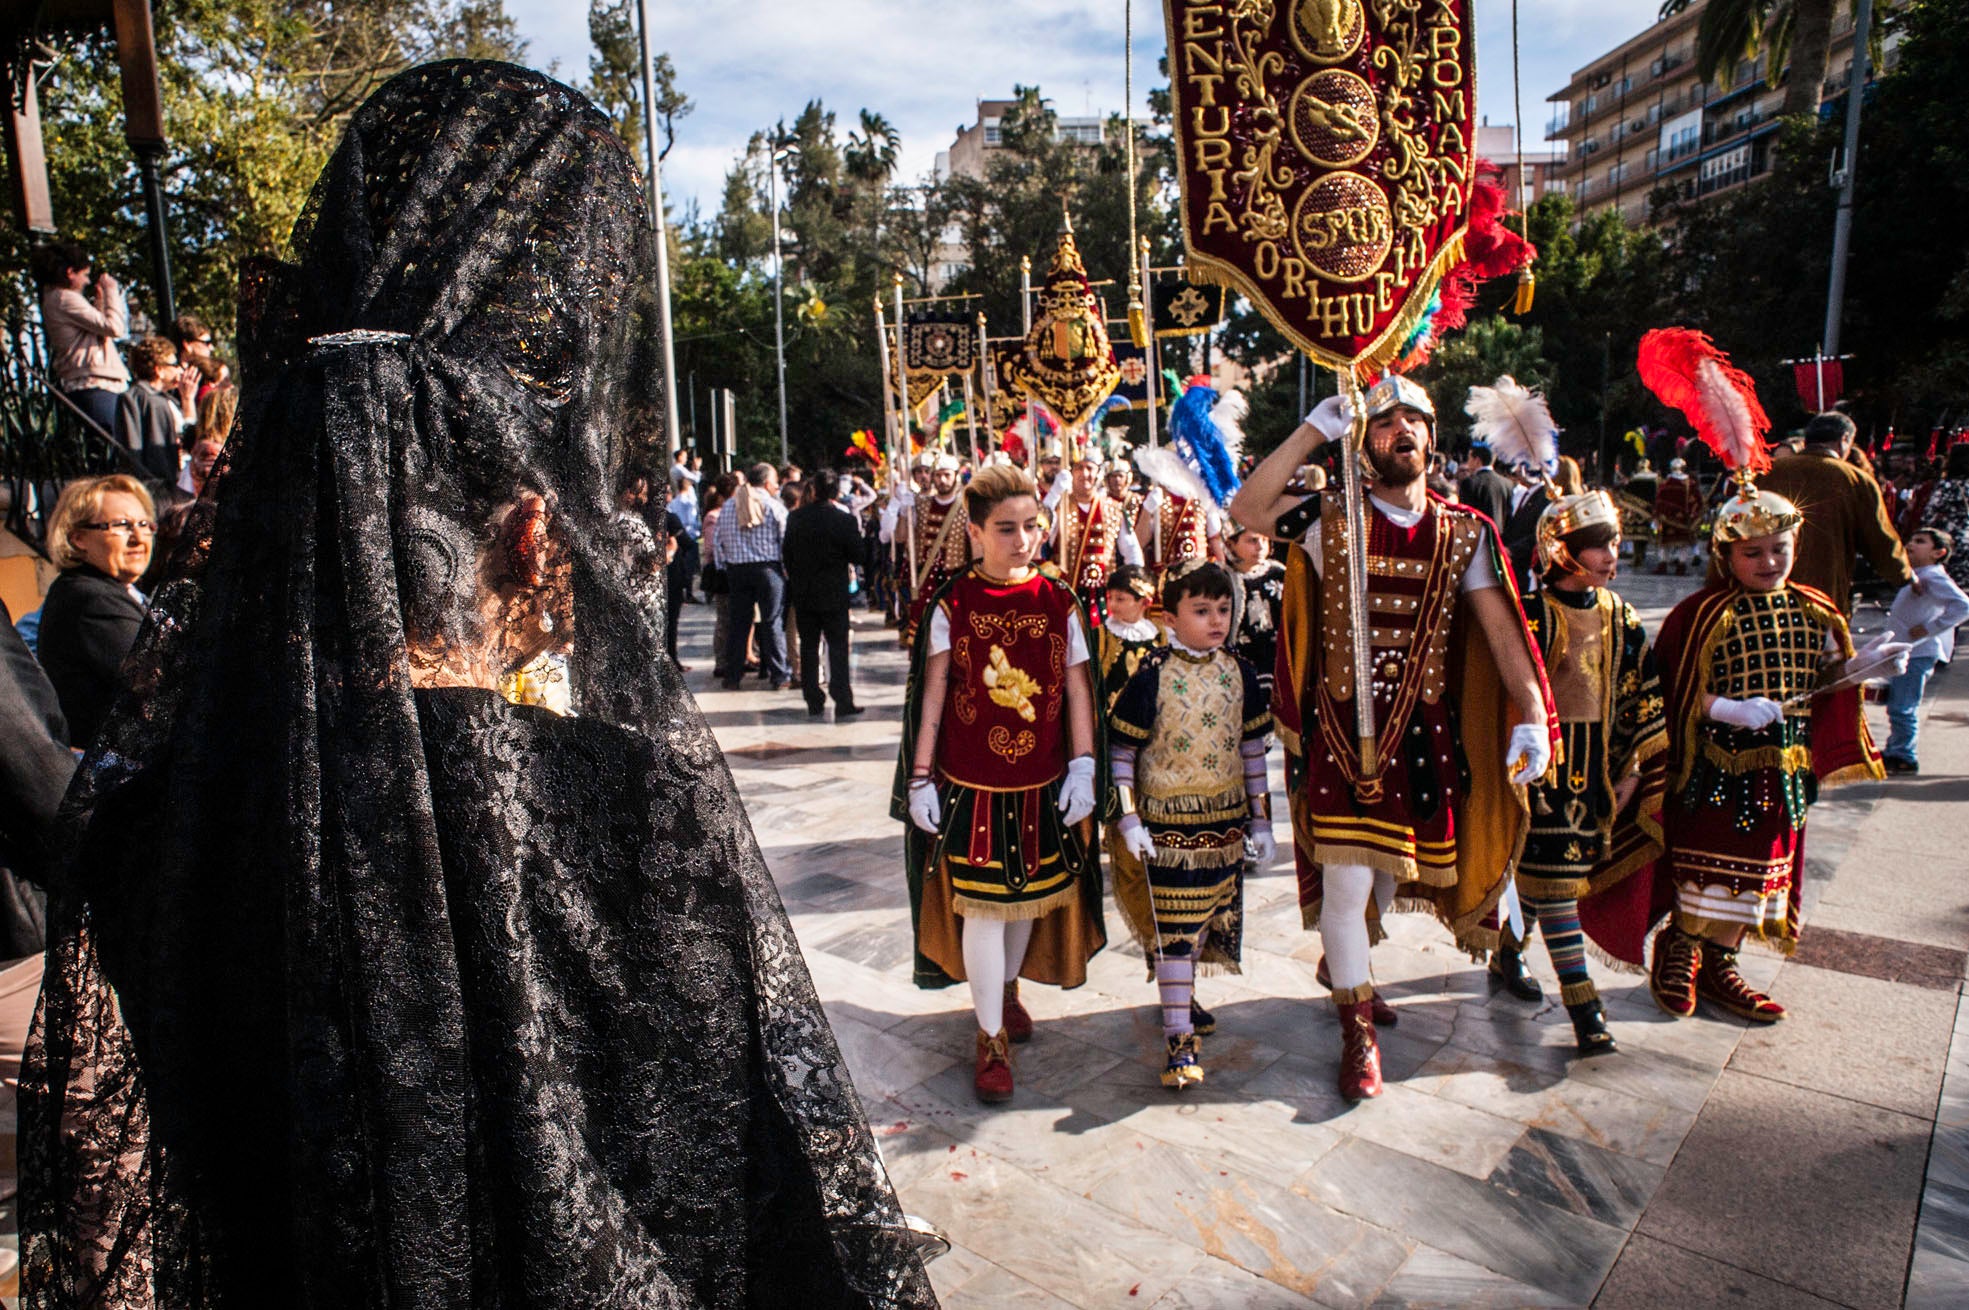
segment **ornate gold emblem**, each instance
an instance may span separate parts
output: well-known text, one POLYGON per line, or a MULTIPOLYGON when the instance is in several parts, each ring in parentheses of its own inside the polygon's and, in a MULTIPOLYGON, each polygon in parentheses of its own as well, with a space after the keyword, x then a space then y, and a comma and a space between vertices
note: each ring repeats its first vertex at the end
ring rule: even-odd
POLYGON ((1000 372, 1014 390, 1048 406, 1068 429, 1083 424, 1120 381, 1120 372, 1105 326, 1105 316, 1091 288, 1070 225, 1062 233, 1044 288, 1037 293, 1039 313, 1018 352, 1004 357, 1000 372))
POLYGON ((1360 174, 1343 172, 1325 177, 1302 195, 1296 208, 1292 232, 1294 248, 1318 271, 1336 281, 1354 283, 1370 277, 1386 258, 1393 240, 1393 221, 1387 198, 1378 187, 1360 174))
POLYGON ((995 726, 987 733, 987 746, 992 752, 1009 761, 1014 762, 1036 749, 1036 735, 1030 731, 1023 730, 1015 734, 1002 726, 995 726))
POLYGON ((995 644, 989 648, 986 667, 982 672, 981 679, 991 700, 997 705, 1013 710, 1028 723, 1036 721, 1036 711, 1031 698, 1041 692, 1040 684, 1026 672, 1011 664, 1003 647, 995 644))
POLYGON ((1365 34, 1365 14, 1361 0, 1296 0, 1292 7, 1291 32, 1293 43, 1307 58, 1317 63, 1335 63, 1350 56, 1359 46, 1365 34))
POLYGON ((1294 140, 1304 154, 1323 166, 1343 169, 1365 159, 1380 139, 1378 113, 1372 89, 1359 76, 1342 69, 1326 69, 1301 83, 1290 101, 1290 121, 1294 140))
POLYGON ((1210 314, 1211 307, 1206 297, 1194 287, 1189 286, 1167 306, 1171 315, 1182 327, 1192 327, 1210 314))

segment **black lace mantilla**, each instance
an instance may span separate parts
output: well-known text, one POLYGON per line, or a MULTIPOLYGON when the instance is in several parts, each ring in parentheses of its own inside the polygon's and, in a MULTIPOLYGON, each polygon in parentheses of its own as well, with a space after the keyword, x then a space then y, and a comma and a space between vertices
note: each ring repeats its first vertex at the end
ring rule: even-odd
POLYGON ((836 1045, 720 753, 664 650, 661 556, 643 526, 612 511, 617 475, 659 432, 649 229, 633 164, 603 117, 567 87, 508 65, 451 61, 400 75, 358 112, 295 232, 299 266, 257 268, 243 286, 247 392, 197 573, 160 593, 137 657, 137 686, 104 732, 69 797, 78 855, 55 895, 43 1005, 22 1078, 23 1278, 29 1307, 617 1307, 934 1305, 836 1045), (508 702, 499 680, 542 654, 564 659, 573 715, 508 702))

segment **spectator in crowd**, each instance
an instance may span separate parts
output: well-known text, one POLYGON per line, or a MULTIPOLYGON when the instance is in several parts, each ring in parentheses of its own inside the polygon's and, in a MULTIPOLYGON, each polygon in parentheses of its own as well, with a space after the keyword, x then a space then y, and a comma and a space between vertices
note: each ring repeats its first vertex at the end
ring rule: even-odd
POLYGON ((1512 483, 1495 471, 1493 453, 1488 446, 1476 445, 1469 450, 1463 465, 1463 475, 1457 485, 1457 498, 1462 504, 1477 510, 1501 530, 1509 516, 1513 489, 1512 483))
POLYGON ((1969 591, 1969 443, 1962 443, 1950 448, 1937 476, 1918 506, 1910 506, 1910 513, 1918 512, 1925 516, 1922 521, 1948 533, 1954 545, 1944 565, 1949 576, 1960 586, 1969 591))
POLYGON ((135 643, 147 612, 147 599, 134 587, 150 562, 156 529, 154 503, 142 483, 126 474, 81 479, 66 486, 58 500, 48 534, 48 551, 62 571, 50 588, 41 611, 37 652, 57 692, 73 745, 86 746, 96 734, 125 683, 120 667, 135 643))
POLYGON ((1884 765, 1890 774, 1918 774, 1919 708, 1930 676, 1938 665, 1946 665, 1953 657, 1956 628, 1969 619, 1969 595, 1949 576, 1945 566, 1956 545, 1947 531, 1931 526, 1918 529, 1905 543, 1910 563, 1922 585, 1918 593, 1912 585, 1901 588, 1890 609, 1889 628, 1893 639, 1912 643, 1907 669, 1890 680, 1887 712, 1891 733, 1882 753, 1884 765))
POLYGON ((788 514, 784 543, 787 601, 796 618, 799 647, 799 677, 809 713, 817 717, 825 711, 820 676, 820 643, 824 637, 827 645, 828 691, 835 704, 837 721, 864 712, 855 702, 850 679, 850 632, 849 611, 852 571, 862 552, 862 531, 855 514, 838 502, 840 479, 822 470, 810 483, 812 500, 788 514))
POLYGON ((130 386, 130 375, 114 343, 129 332, 127 303, 117 280, 106 272, 94 277, 91 258, 77 242, 56 242, 36 248, 31 261, 41 296, 50 367, 56 386, 107 434, 115 432, 118 399, 130 386))
POLYGON ((1459 485, 1443 473, 1431 473, 1426 480, 1429 492, 1449 504, 1461 504, 1459 485))
POLYGON ((1536 528, 1539 518, 1552 501, 1547 489, 1543 470, 1527 465, 1512 469, 1514 481, 1511 504, 1506 520, 1498 525, 1521 593, 1531 590, 1536 559, 1536 528))
POLYGON ((1847 460, 1856 428, 1843 413, 1824 412, 1811 419, 1804 428, 1804 451, 1777 459, 1772 469, 1757 480, 1759 488, 1784 497, 1804 509, 1804 521, 1798 535, 1791 581, 1820 590, 1832 599, 1842 614, 1850 614, 1853 573, 1857 555, 1864 553, 1882 579, 1895 588, 1907 585, 1913 577, 1903 545, 1891 522, 1880 488, 1870 475, 1847 460))
POLYGON ((754 464, 722 511, 717 527, 716 556, 730 586, 730 616, 725 648, 726 675, 722 681, 727 690, 739 689, 748 641, 753 634, 756 616, 762 674, 775 691, 787 689, 791 680, 782 625, 784 599, 783 538, 787 512, 780 500, 777 471, 768 463, 754 464))
MULTIPOLYGON (((230 385, 229 369, 216 357, 213 332, 196 315, 182 314, 175 319, 168 335, 178 350, 179 359, 195 387, 193 401, 200 411, 215 390, 230 385)), ((197 419, 187 410, 187 418, 197 419)))
POLYGON ((721 683, 731 676, 742 676, 743 667, 735 674, 725 669, 725 650, 729 628, 729 578, 717 557, 715 533, 722 510, 731 500, 741 479, 735 472, 728 471, 718 475, 711 489, 706 493, 702 516, 703 528, 702 537, 704 554, 703 575, 705 592, 714 607, 713 674, 721 683))
POLYGON ((695 466, 696 458, 679 448, 669 469, 670 497, 665 513, 675 517, 677 550, 670 563, 668 583, 672 609, 672 627, 674 631, 676 613, 682 604, 695 602, 694 588, 702 562, 701 539, 705 530, 699 491, 702 474, 695 466))
POLYGON ((119 441, 136 456, 149 478, 169 486, 178 480, 181 446, 188 426, 184 406, 191 401, 192 390, 184 384, 189 375, 179 366, 176 349, 168 338, 153 335, 142 338, 131 347, 130 358, 136 381, 119 396, 115 433, 119 441))

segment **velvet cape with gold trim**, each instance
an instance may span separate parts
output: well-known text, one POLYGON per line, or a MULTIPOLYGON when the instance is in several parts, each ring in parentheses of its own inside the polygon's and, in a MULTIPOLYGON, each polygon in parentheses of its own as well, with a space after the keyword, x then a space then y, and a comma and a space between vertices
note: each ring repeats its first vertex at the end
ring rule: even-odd
MULTIPOLYGON (((1462 665, 1455 674, 1460 740, 1470 771, 1470 784, 1455 809, 1457 880, 1452 886, 1432 887, 1418 881, 1399 885, 1395 909, 1432 911, 1464 948, 1473 952, 1495 948, 1496 926, 1488 923, 1522 851, 1531 815, 1524 786, 1510 783, 1503 764, 1514 719, 1494 658, 1463 593, 1459 588, 1450 647, 1462 665)), ((1318 702, 1310 681, 1315 675, 1322 582, 1304 548, 1284 551, 1287 572, 1280 624, 1273 704, 1274 724, 1290 756, 1304 757, 1306 742, 1319 743, 1318 726, 1308 721, 1318 702)), ((1302 922, 1308 930, 1317 927, 1323 894, 1322 870, 1313 856, 1312 817, 1303 772, 1288 767, 1288 791, 1302 922)), ((1538 680, 1557 765, 1557 726, 1551 691, 1538 647, 1524 627, 1523 611, 1509 560, 1495 527, 1481 513, 1430 496, 1432 511, 1471 516, 1484 526, 1484 542, 1493 570, 1512 601, 1538 680)), ((1372 897, 1368 906, 1370 940, 1386 935, 1372 897)), ((1319 531, 1316 516, 1307 531, 1319 531)))
MULTIPOLYGON (((1655 648, 1668 700, 1668 785, 1671 791, 1686 783, 1701 743, 1702 696, 1709 660, 1724 633, 1726 617, 1742 589, 1733 582, 1718 581, 1713 571, 1710 583, 1678 604, 1662 625, 1655 648)), ((1614 964, 1642 968, 1650 932, 1675 906, 1675 884, 1666 851, 1637 875, 1579 901, 1581 926, 1599 951, 1614 964)), ((1814 698, 1810 724, 1813 770, 1822 788, 1886 776, 1865 721, 1861 690, 1856 685, 1814 698)), ((1830 624, 1845 656, 1853 653, 1847 624, 1829 598, 1811 587, 1789 583, 1830 624)), ((1799 866, 1794 868, 1793 896, 1798 895, 1797 878, 1802 872, 1802 843, 1799 866)), ((1615 828, 1616 847, 1622 840, 1622 827, 1615 828)))
MULTIPOLYGON (((1588 876, 1588 895, 1601 893, 1653 863, 1664 850, 1662 814, 1667 788, 1668 737, 1658 708, 1651 711, 1644 700, 1663 695, 1657 665, 1637 612, 1609 588, 1598 588, 1614 607, 1610 635, 1601 645, 1606 777, 1601 781, 1611 788, 1636 768, 1640 782, 1634 798, 1622 813, 1616 814, 1605 854, 1588 876), (1631 690, 1624 685, 1631 674, 1636 684, 1631 690)), ((1555 628, 1544 615, 1549 605, 1540 592, 1523 601, 1528 624, 1543 657, 1549 659, 1555 628)))
MULTIPOLYGON (((952 907, 947 876, 925 877, 942 839, 920 831, 908 817, 908 789, 915 750, 928 651, 929 616, 970 569, 947 578, 930 599, 912 646, 900 752, 892 787, 890 816, 904 824, 906 874, 911 910, 914 950, 913 980, 920 988, 935 989, 962 983, 961 920, 952 907)), ((1096 814, 1078 826, 1084 858, 1075 873, 1079 895, 1037 920, 1019 977, 1072 989, 1086 982, 1086 964, 1106 943, 1099 841, 1095 821, 1101 813, 1103 796, 1097 775, 1096 814)), ((1097 762, 1105 759, 1105 717, 1095 688, 1093 710, 1094 754, 1097 762)), ((1053 572, 1037 572, 1075 602, 1071 611, 1087 622, 1071 588, 1053 572)), ((1049 786, 1041 804, 1057 804, 1058 784, 1049 786)), ((946 826, 951 821, 952 807, 946 798, 943 809, 946 826)), ((1088 667, 1091 688, 1094 669, 1088 667)))

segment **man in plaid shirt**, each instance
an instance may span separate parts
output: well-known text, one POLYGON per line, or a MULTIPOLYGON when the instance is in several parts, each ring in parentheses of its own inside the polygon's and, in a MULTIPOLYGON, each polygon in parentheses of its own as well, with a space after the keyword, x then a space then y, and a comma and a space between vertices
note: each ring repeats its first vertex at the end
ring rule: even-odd
POLYGON ((715 554, 729 581, 729 614, 725 666, 729 675, 722 684, 729 690, 739 689, 756 608, 759 652, 763 674, 775 691, 787 688, 791 680, 782 621, 785 592, 782 552, 787 511, 780 500, 777 472, 770 463, 752 465, 732 501, 721 511, 715 533, 715 554))

